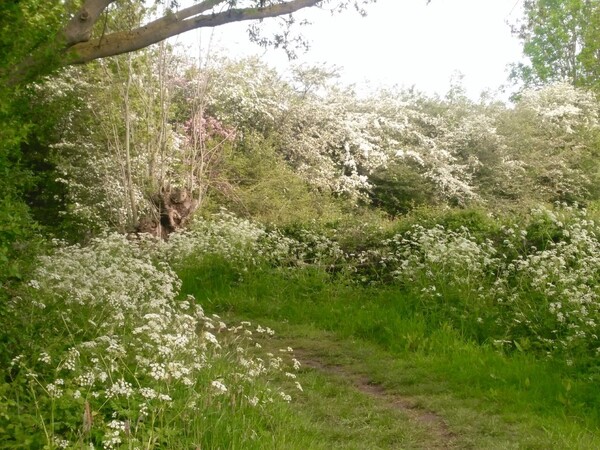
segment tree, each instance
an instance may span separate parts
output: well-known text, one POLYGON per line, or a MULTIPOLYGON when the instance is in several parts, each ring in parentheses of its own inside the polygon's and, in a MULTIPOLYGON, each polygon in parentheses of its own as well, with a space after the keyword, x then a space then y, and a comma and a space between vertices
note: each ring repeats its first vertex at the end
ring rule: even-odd
POLYGON ((513 77, 524 81, 527 86, 545 84, 551 82, 567 82, 575 86, 600 87, 600 0, 525 0, 524 5, 525 16, 513 29, 513 33, 523 41, 523 54, 530 59, 530 63, 515 65, 513 72, 513 77))
POLYGON ((523 92, 515 107, 503 114, 497 124, 499 131, 504 137, 508 150, 506 156, 523 169, 521 176, 516 171, 510 180, 523 191, 523 199, 534 199, 549 202, 585 203, 598 198, 598 152, 600 148, 600 112, 599 103, 594 93, 582 88, 577 88, 567 83, 556 83, 540 89, 528 89, 523 92))
MULTIPOLYGON (((39 0, 26 0, 22 2, 10 2, 0 8, 0 13, 9 29, 14 22, 21 22, 30 28, 27 35, 35 37, 19 44, 22 48, 25 43, 25 50, 21 55, 29 55, 17 63, 12 70, 3 67, 4 74, 12 84, 29 79, 51 67, 85 63, 97 59, 135 51, 176 35, 198 28, 219 26, 229 23, 245 21, 256 21, 268 18, 290 15, 301 9, 319 6, 329 3, 338 11, 352 5, 360 12, 364 13, 362 6, 377 0, 204 0, 182 9, 177 9, 178 1, 170 0, 163 16, 144 23, 138 22, 127 27, 112 29, 108 26, 108 18, 111 13, 121 13, 129 7, 142 12, 144 17, 152 17, 156 12, 156 8, 146 7, 147 2, 122 2, 118 0, 84 0, 78 10, 70 11, 68 7, 72 2, 60 2, 49 7, 39 5, 39 0), (41 17, 44 24, 42 34, 37 28, 41 17), (35 17, 30 11, 38 9, 35 17)), ((276 46, 286 46, 288 34, 284 33, 275 37, 273 41, 260 40, 254 28, 251 37, 262 43, 271 43, 276 46)), ((14 43, 6 36, 0 43, 7 49, 14 48, 14 43)), ((291 25, 294 20, 287 20, 286 25, 291 25)))

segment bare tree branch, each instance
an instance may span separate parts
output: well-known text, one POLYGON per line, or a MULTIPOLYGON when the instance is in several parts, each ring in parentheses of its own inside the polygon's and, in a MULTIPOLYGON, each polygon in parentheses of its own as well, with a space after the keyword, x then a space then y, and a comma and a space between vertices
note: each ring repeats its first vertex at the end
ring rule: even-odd
MULTIPOLYGON (((178 11, 173 15, 179 20, 183 20, 197 15, 207 11, 211 9, 221 3, 223 3, 227 0, 206 0, 198 4, 178 11)), ((154 22, 162 21, 166 18, 161 18, 154 22)))
MULTIPOLYGON (((84 63, 96 59, 134 51, 148 46, 173 36, 195 29, 205 27, 213 27, 229 23, 261 19, 290 14, 304 8, 315 6, 323 0, 294 0, 261 8, 251 8, 231 9, 223 12, 201 15, 225 0, 206 0, 198 4, 173 14, 169 14, 134 30, 117 32, 106 35, 101 38, 87 41, 82 41, 68 48, 65 53, 65 64, 72 64, 84 63)), ((93 2, 111 2, 108 0, 89 0, 93 2)))

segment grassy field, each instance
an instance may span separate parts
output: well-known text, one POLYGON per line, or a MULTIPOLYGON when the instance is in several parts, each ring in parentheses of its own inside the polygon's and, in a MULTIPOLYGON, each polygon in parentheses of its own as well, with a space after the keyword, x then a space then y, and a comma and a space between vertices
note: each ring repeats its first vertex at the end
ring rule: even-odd
POLYGON ((178 274, 183 280, 183 292, 193 294, 206 310, 237 320, 249 320, 270 326, 277 334, 273 345, 293 347, 303 365, 299 377, 305 391, 294 400, 285 426, 291 436, 303 436, 298 445, 307 448, 469 448, 594 449, 600 445, 598 418, 599 394, 593 373, 585 373, 560 361, 545 360, 522 351, 505 354, 489 343, 470 340, 440 317, 425 317, 419 313, 419 302, 394 286, 364 287, 348 284, 318 269, 258 269, 241 275, 224 262, 212 260, 200 266, 179 268, 178 274))

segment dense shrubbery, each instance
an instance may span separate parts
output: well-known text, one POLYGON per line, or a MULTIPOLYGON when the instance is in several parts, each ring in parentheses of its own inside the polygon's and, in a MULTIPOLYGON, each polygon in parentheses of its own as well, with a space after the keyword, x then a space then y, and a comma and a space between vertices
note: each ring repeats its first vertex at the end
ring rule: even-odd
MULTIPOLYGON (((461 95, 459 85, 444 98, 426 96, 414 91, 390 90, 364 97, 337 84, 333 74, 323 69, 298 68, 288 80, 255 59, 233 61, 217 57, 201 70, 163 46, 119 63, 104 62, 64 73, 62 77, 37 84, 30 100, 56 119, 52 138, 43 135, 49 162, 55 165, 58 175, 51 179, 61 186, 66 204, 61 213, 67 223, 79 224, 96 232, 105 229, 132 229, 135 215, 152 215, 154 196, 159 188, 177 187, 187 189, 199 205, 215 210, 224 205, 240 214, 281 225, 315 218, 325 222, 338 219, 347 205, 380 208, 392 217, 410 212, 416 207, 430 205, 458 207, 513 208, 557 201, 586 203, 598 199, 598 152, 600 148, 600 125, 597 99, 593 93, 561 83, 524 91, 514 106, 495 102, 474 102, 461 95), (131 84, 127 106, 127 121, 132 139, 125 140, 123 92, 131 84), (89 88, 91 84, 104 87, 97 92, 89 88)), ((50 133, 35 129, 34 136, 50 133)))

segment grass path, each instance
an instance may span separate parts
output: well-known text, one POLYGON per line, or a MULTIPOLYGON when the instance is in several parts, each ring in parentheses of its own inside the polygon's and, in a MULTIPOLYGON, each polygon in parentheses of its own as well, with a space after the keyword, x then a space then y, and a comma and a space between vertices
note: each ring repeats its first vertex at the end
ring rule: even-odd
POLYGON ((403 360, 366 341, 342 339, 332 333, 305 326, 271 323, 266 319, 259 323, 278 328, 277 335, 261 343, 272 350, 291 346, 302 365, 298 380, 304 387, 304 394, 295 396, 293 404, 292 433, 308 437, 308 445, 305 441, 297 448, 320 449, 563 449, 598 449, 600 443, 593 434, 567 437, 554 435, 550 422, 547 429, 538 421, 517 415, 513 418, 500 414, 493 403, 458 395, 442 380, 422 375, 418 362, 403 360))
POLYGON ((521 446, 518 441, 519 432, 513 429, 513 425, 505 423, 498 427, 500 419, 491 412, 482 416, 482 411, 445 392, 442 384, 433 389, 410 381, 405 385, 395 376, 403 365, 393 356, 363 341, 339 339, 333 334, 305 327, 279 324, 279 331, 275 337, 261 343, 271 349, 292 347, 302 366, 299 379, 305 390, 304 394, 295 398, 293 405, 296 417, 296 432, 313 437, 308 448, 365 449, 456 449, 552 448, 547 446, 521 446), (461 407, 449 407, 453 403, 461 407))
POLYGON ((414 429, 419 429, 424 432, 421 444, 424 448, 435 450, 442 449, 456 448, 456 436, 449 428, 443 417, 436 413, 420 407, 415 400, 386 389, 381 385, 374 382, 366 375, 354 372, 352 367, 348 365, 331 364, 326 356, 318 354, 314 349, 303 348, 295 351, 299 359, 308 368, 324 374, 335 382, 345 382, 350 384, 353 388, 367 396, 387 410, 397 410, 402 416, 402 426, 407 424, 414 429))
MULTIPOLYGON (((402 395, 398 392, 388 388, 371 378, 366 368, 361 365, 361 352, 349 349, 331 334, 317 331, 302 335, 307 329, 288 327, 284 333, 278 333, 276 337, 262 340, 261 345, 276 352, 278 348, 292 347, 296 357, 302 365, 297 378, 304 387, 303 395, 296 395, 292 404, 293 418, 291 424, 294 433, 308 438, 308 449, 443 449, 458 448, 455 437, 442 416, 420 405, 417 399, 402 395)), ((305 438, 300 448, 306 448, 305 438)))

